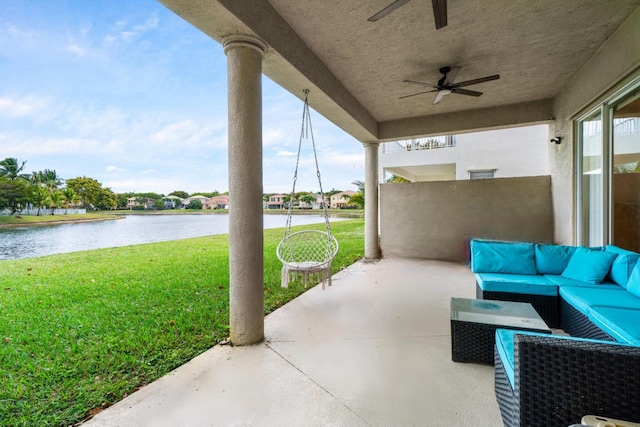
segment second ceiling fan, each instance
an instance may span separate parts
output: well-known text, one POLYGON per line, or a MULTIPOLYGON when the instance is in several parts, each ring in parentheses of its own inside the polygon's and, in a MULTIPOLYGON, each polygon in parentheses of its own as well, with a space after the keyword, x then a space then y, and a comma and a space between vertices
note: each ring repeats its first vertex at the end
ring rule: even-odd
POLYGON ((432 88, 431 90, 424 91, 399 97, 400 99, 428 93, 438 93, 433 104, 438 104, 444 96, 452 93, 477 97, 481 96, 482 92, 463 89, 461 88, 468 86, 499 79, 498 74, 456 83, 454 81, 461 67, 454 66, 450 66, 440 68, 440 73, 444 75, 439 80, 436 85, 428 83, 412 80, 403 80, 403 82, 425 86, 432 88))
MULTIPOLYGON (((436 30, 447 26, 447 0, 432 0, 433 13, 434 15, 436 30)), ((396 0, 369 18, 367 21, 374 22, 384 17, 410 1, 411 0, 396 0)))

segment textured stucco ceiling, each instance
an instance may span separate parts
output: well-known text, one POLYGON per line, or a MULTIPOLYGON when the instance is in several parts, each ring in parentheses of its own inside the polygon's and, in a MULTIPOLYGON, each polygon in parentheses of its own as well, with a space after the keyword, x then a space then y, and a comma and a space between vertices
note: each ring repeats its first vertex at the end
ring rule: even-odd
MULTIPOLYGON (((366 19, 393 0, 354 0, 332 1, 304 0, 159 0, 187 20, 218 41, 233 33, 250 33, 262 38, 271 48, 264 61, 264 73, 299 97, 301 86, 316 88, 316 98, 311 103, 316 109, 361 140, 376 140, 388 137, 377 132, 380 124, 414 118, 440 118, 454 121, 469 111, 492 111, 494 116, 507 113, 521 105, 523 111, 529 108, 537 114, 521 114, 523 123, 530 117, 544 117, 551 101, 615 31, 640 5, 640 0, 448 0, 448 27, 435 31, 430 0, 414 0, 373 24, 366 19), (452 94, 445 97, 441 103, 433 105, 434 93, 402 99, 398 98, 424 89, 403 82, 406 78, 435 84, 440 77, 438 68, 448 65, 461 66, 456 82, 500 73, 501 79, 467 87, 485 93, 479 98, 452 94)), ((416 133, 428 133, 428 120, 416 133)))

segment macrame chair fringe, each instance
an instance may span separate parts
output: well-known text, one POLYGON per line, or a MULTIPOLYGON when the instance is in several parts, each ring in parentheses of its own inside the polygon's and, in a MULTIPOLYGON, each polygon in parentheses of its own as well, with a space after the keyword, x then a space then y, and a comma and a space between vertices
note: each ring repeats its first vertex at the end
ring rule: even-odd
POLYGON ((325 284, 331 285, 331 263, 337 254, 339 247, 338 242, 331 233, 328 213, 321 180, 309 111, 308 98, 309 90, 304 90, 305 96, 302 119, 302 124, 292 188, 290 196, 284 235, 276 250, 277 256, 283 265, 281 275, 281 286, 287 288, 288 284, 298 278, 302 281, 305 287, 310 283, 316 283, 313 278, 322 283, 322 289, 325 289, 325 284), (293 203, 297 179, 300 156, 303 139, 310 139, 312 145, 325 222, 326 231, 312 230, 307 230, 291 233, 291 223, 293 203))

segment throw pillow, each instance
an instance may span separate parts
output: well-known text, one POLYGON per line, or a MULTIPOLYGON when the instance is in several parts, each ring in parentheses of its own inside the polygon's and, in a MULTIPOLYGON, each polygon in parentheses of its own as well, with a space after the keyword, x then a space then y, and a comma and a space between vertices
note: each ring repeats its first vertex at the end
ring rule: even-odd
POLYGON ((627 291, 640 298, 640 262, 638 262, 633 270, 629 279, 626 286, 627 291))
POLYGON ((625 288, 635 266, 640 258, 640 254, 627 250, 618 247, 613 245, 608 245, 605 250, 605 251, 618 254, 612 265, 608 277, 612 281, 625 288))
POLYGON ((533 243, 492 241, 475 239, 471 241, 471 268, 474 273, 503 273, 512 274, 535 275, 536 273, 534 258, 534 247, 533 243))
POLYGON ((618 255, 614 253, 594 250, 584 247, 578 247, 571 258, 566 268, 562 273, 563 277, 596 284, 601 283, 609 271, 613 262, 618 255))
POLYGON ((538 274, 544 274, 561 275, 575 251, 576 247, 572 246, 568 246, 544 244, 535 244, 535 263, 538 274))

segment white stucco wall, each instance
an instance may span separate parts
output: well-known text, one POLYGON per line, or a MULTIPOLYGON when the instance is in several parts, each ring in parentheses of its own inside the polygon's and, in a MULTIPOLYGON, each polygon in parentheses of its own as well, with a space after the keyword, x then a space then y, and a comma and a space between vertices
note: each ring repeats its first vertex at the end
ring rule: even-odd
POLYGON ((468 180, 470 171, 496 169, 496 178, 533 176, 548 175, 548 152, 549 148, 548 125, 530 126, 455 135, 456 146, 451 147, 423 150, 384 152, 380 149, 380 172, 382 177, 385 171, 401 176, 412 181, 468 180))
POLYGON ((456 136, 457 153, 456 170, 456 180, 469 179, 469 170, 496 169, 495 178, 535 176, 548 174, 548 156, 549 142, 547 125, 537 125, 519 128, 513 128, 466 134, 456 136))

